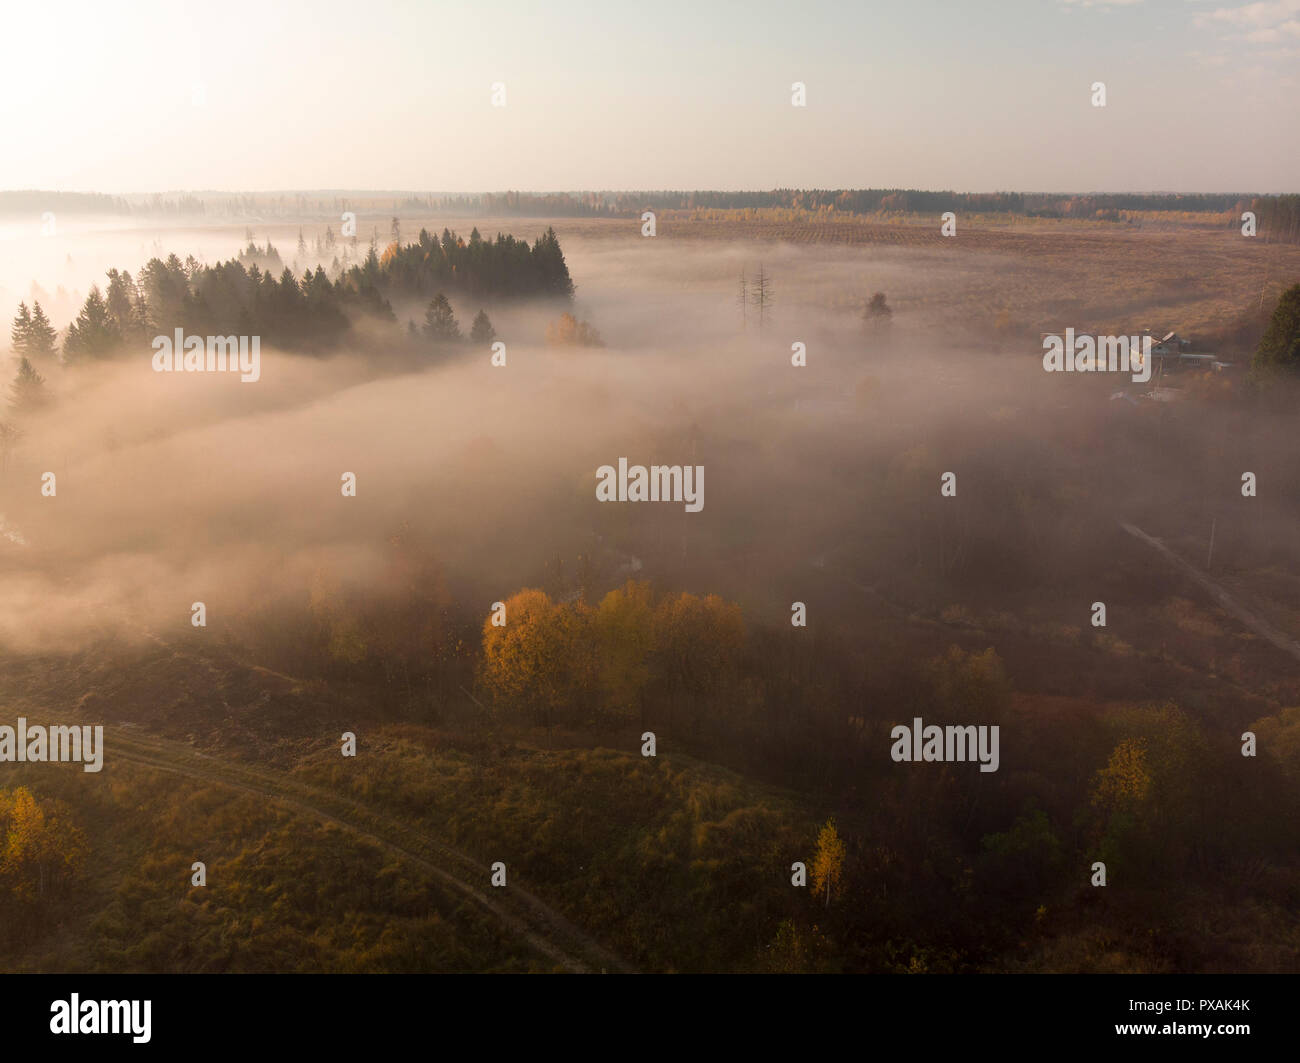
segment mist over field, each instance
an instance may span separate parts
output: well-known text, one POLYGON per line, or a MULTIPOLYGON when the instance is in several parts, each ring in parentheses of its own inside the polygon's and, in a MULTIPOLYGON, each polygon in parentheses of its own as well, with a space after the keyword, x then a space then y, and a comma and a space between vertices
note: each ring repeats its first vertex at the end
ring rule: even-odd
MULTIPOLYGON (((466 955, 446 939, 447 894, 401 915, 377 895, 347 902, 378 920, 420 919, 410 944, 352 956, 331 914, 295 915, 284 925, 288 952, 235 959, 214 944, 203 963, 238 969, 430 969, 1039 970, 1288 969, 1294 954, 1284 904, 1287 831, 1229 832, 1227 824, 1296 799, 1289 762, 1300 683, 1300 583, 1292 528, 1300 517, 1286 381, 1257 385, 1253 351, 1300 253, 1284 241, 1253 245, 1222 224, 1153 213, 1122 223, 981 217, 947 240, 920 215, 812 222, 797 213, 664 211, 653 239, 633 219, 364 217, 373 250, 330 243, 330 219, 238 226, 109 221, 63 231, 71 263, 44 251, 51 237, 11 232, 5 289, 45 308, 66 355, 28 355, 40 383, 16 370, 0 486, 0 646, 10 706, 32 718, 108 724, 107 770, 141 802, 129 816, 99 804, 87 782, 42 783, 37 765, 23 766, 48 811, 115 837, 180 798, 173 786, 235 784, 274 801, 286 786, 323 814, 336 792, 368 803, 360 844, 411 830, 456 844, 462 884, 498 855, 553 907, 492 909, 459 927, 480 937, 466 955), (1279 870, 1254 914, 1187 954, 1135 942, 1105 951, 1079 916, 1078 867, 1100 852, 1127 883, 1103 919, 1109 934, 1137 934, 1173 868, 1261 857, 1279 870), (1196 368, 1155 373, 1045 373, 1043 333, 1188 334, 1196 368), (413 292, 407 271, 500 247, 499 231, 542 253, 556 234, 573 297, 504 297, 487 265, 413 292), (155 371, 155 336, 232 332, 230 294, 244 284, 265 322, 255 380, 234 372, 155 371), (998 758, 982 767, 899 763, 896 727, 916 718, 1000 731, 998 758), (598 470, 620 463, 697 469, 703 503, 600 501, 598 470), (714 926, 719 866, 766 876, 729 932, 656 937, 655 918, 714 926), (119 339, 93 358, 94 284, 116 299, 119 339), (811 846, 820 891, 809 906, 780 885, 811 846), (543 951, 488 940, 500 918, 525 919, 543 951), (1245 730, 1268 744, 1261 772, 1242 775, 1234 743, 1245 730), (635 881, 661 860, 681 878, 649 901, 635 881), (973 875, 979 919, 967 921, 946 876, 973 875), (338 735, 362 735, 361 773, 340 772, 338 735), (1217 813, 1187 812, 1187 779, 1217 797, 1217 813), (276 318, 277 291, 301 292, 309 315, 276 318), (873 921, 883 906, 908 942, 899 952, 873 921), (1040 930, 1028 957, 1014 949, 1028 912, 1040 930), (631 919, 603 906, 606 889, 641 907, 631 919), (299 331, 319 318, 339 331, 305 342, 299 331), (1241 949, 1267 925, 1281 929, 1275 945, 1241 949), (603 867, 600 889, 573 869, 603 867), (184 776, 160 790, 158 767, 184 776), (560 798, 555 772, 578 781, 560 798), (937 844, 945 872, 925 871, 937 844)), ((238 830, 275 854, 257 857, 195 810, 178 833, 150 834, 154 860, 178 860, 191 830, 218 831, 219 902, 248 877, 315 859, 318 843, 276 839, 248 808, 238 830)), ((171 969, 190 916, 156 915, 65 962, 97 969, 171 969)), ((50 905, 89 889, 167 891, 141 870, 119 880, 66 877, 50 905)), ((18 958, 30 938, 14 930, 5 946, 18 958)))
MULTIPOLYGON (((72 647, 100 634, 116 609, 150 630, 187 625, 190 602, 206 601, 216 628, 238 635, 238 617, 262 600, 305 592, 319 570, 359 586, 375 583, 386 539, 403 523, 432 551, 471 612, 540 577, 552 557, 594 557, 606 590, 630 574, 729 593, 778 619, 776 584, 796 585, 804 567, 833 553, 856 570, 904 550, 902 532, 944 471, 957 470, 973 498, 961 509, 962 534, 1021 570, 1041 564, 1058 579, 1084 541, 1144 514, 1153 492, 1202 508, 1212 494, 1202 467, 1186 459, 1161 470, 1147 440, 1126 451, 1113 434, 1133 432, 1109 397, 1132 384, 1044 375, 1029 330, 983 343, 958 321, 972 288, 1017 265, 998 254, 946 255, 937 267, 923 251, 641 239, 632 224, 569 244, 579 315, 596 323, 608 347, 561 350, 543 342, 553 306, 488 304, 509 359, 496 367, 484 348, 392 366, 346 347, 321 358, 263 348, 261 380, 243 383, 236 374, 154 373, 147 345, 93 367, 43 367, 59 403, 29 418, 4 473, 5 554, 0 635, 15 649, 72 647), (621 457, 647 464, 702 464, 707 471, 702 513, 662 502, 632 517, 596 502, 596 469, 621 457), (1040 536, 1012 529, 987 494, 994 484, 1041 498, 1104 490, 1096 506, 1040 506, 1040 536), (774 278, 775 298, 767 321, 743 320, 735 298, 736 279, 761 267, 774 278), (859 319, 863 292, 897 291, 898 321, 887 336, 870 334, 859 319), (58 476, 56 499, 36 490, 47 469, 58 476), (357 474, 357 498, 340 496, 342 473, 357 474), (791 366, 792 343, 806 344, 808 365, 791 366)), ((1234 453, 1271 482, 1287 421, 1267 416, 1240 422, 1224 411, 1234 453)), ((1165 425, 1160 451, 1186 453, 1204 444, 1206 425, 1165 425)), ((1063 321, 1049 288, 1031 306, 1044 324, 1063 321)), ((98 253, 102 262, 123 262, 134 233, 98 253)), ((150 232, 156 246, 179 246, 191 231, 150 232)), ((1220 497, 1233 486, 1231 466, 1219 458, 1220 497)), ((1157 306, 1127 312, 1141 322, 1169 311, 1157 306)), ((460 296, 455 309, 466 322, 478 307, 460 296)), ((218 254, 220 236, 208 232, 196 244, 218 254)), ((1258 507, 1285 519, 1274 501, 1258 507)))
MULTIPOLYGON (((870 1001, 889 1026, 1008 1047, 1043 1020, 1081 1045, 1093 1035, 1241 1036, 1280 1028, 1287 1008, 1236 975, 1300 973, 1300 488, 1294 441, 1300 392, 1299 0, 811 4, 581 10, 571 5, 239 4, 200 12, 170 0, 114 7, 50 0, 5 12, 10 47, 0 77, 0 654, 0 973, 55 976, 6 981, 0 1030, 134 1039, 182 1049, 278 1023, 296 1039, 446 1022, 457 984, 356 979, 175 979, 180 974, 680 973, 964 975, 872 982, 870 1001), (1146 974, 1145 980, 1018 980, 1012 994, 980 975, 1146 974)), ((783 995, 762 1028, 808 1033, 826 998, 761 979, 783 995)), ((541 993, 500 997, 520 1032, 541 1029, 541 993)), ((457 1028, 497 1044, 477 1008, 457 1028)))

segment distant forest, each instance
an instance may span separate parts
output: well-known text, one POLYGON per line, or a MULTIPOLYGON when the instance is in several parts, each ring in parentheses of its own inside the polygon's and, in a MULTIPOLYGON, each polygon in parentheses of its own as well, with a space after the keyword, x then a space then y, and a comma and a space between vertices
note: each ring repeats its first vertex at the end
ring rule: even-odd
POLYGON ((183 195, 169 200, 158 194, 117 197, 97 194, 30 191, 0 192, 0 215, 55 213, 231 217, 325 217, 349 211, 379 216, 399 212, 423 212, 462 216, 579 217, 633 218, 644 210, 748 209, 780 208, 862 215, 879 211, 940 213, 946 210, 1067 218, 1117 218, 1118 211, 1168 211, 1201 214, 1233 214, 1238 222, 1241 211, 1252 210, 1260 217, 1260 235, 1273 241, 1300 242, 1300 194, 1264 196, 1248 193, 1123 193, 1101 194, 931 191, 908 189, 775 189, 763 191, 582 191, 535 193, 514 191, 461 195, 319 192, 183 195))

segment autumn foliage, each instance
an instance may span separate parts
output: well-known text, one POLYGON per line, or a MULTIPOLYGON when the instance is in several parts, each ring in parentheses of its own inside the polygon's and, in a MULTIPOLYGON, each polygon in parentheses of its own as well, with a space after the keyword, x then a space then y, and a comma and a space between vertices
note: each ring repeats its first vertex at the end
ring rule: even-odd
POLYGON ((84 864, 86 844, 83 832, 71 822, 71 811, 63 802, 53 799, 40 800, 26 787, 20 786, 10 791, 0 790, 0 891, 22 901, 29 901, 59 890, 80 873, 84 864))
POLYGON ((714 595, 666 594, 656 600, 648 583, 631 581, 607 594, 595 608, 583 601, 555 602, 543 590, 523 589, 505 601, 505 624, 498 626, 490 616, 483 625, 483 652, 479 675, 481 686, 503 710, 538 723, 584 724, 600 719, 644 719, 648 700, 662 706, 693 704, 733 677, 745 640, 740 608, 714 595))
POLYGON ((604 343, 599 333, 589 322, 578 320, 572 313, 564 312, 556 321, 548 324, 546 331, 546 341, 549 346, 574 347, 603 347, 604 343))

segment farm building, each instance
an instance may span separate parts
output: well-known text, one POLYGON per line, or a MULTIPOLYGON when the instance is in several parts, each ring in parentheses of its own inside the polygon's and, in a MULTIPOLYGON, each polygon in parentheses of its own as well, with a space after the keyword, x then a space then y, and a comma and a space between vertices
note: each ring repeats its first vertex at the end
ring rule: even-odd
MULTIPOLYGON (((1221 361, 1214 354, 1201 352, 1193 353, 1191 341, 1180 337, 1174 331, 1170 331, 1158 340, 1153 340, 1151 350, 1155 372, 1166 372, 1187 370, 1220 372, 1232 368, 1233 363, 1221 361)), ((1150 330, 1144 330, 1144 337, 1150 334, 1150 330)))

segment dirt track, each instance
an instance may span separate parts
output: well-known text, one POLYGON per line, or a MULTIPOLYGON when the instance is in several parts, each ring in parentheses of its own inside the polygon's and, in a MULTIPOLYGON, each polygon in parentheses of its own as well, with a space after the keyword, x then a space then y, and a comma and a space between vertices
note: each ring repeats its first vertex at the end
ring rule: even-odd
POLYGON ((571 973, 636 973, 632 967, 603 947, 533 895, 515 885, 497 888, 488 887, 490 871, 464 854, 431 839, 373 809, 334 794, 301 783, 286 775, 201 754, 185 745, 135 733, 131 728, 113 727, 106 731, 106 762, 126 761, 266 798, 356 834, 420 866, 449 887, 475 901, 534 948, 571 973))
POLYGON ((1122 523, 1121 527, 1129 534, 1153 548, 1172 564, 1202 587, 1220 607, 1282 651, 1300 661, 1300 644, 1236 601, 1218 584, 1156 539, 1132 524, 1122 523))

